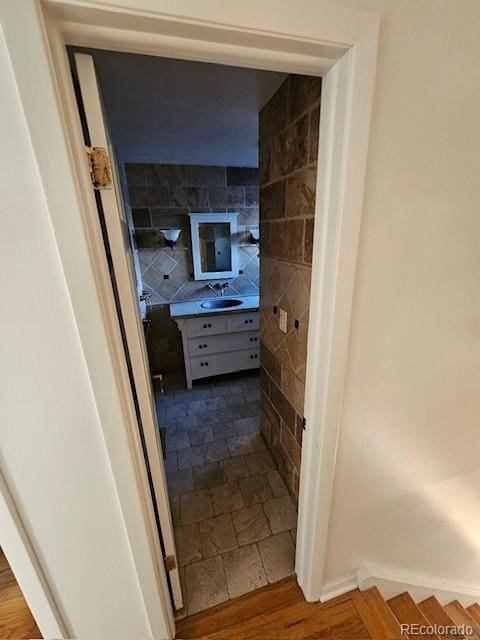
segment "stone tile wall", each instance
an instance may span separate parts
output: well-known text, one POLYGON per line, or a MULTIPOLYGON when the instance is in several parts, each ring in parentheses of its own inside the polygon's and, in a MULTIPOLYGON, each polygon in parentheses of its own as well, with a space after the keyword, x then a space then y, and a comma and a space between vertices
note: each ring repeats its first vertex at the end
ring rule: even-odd
POLYGON ((260 310, 261 336, 262 431, 278 463, 280 471, 292 495, 298 500, 299 477, 303 428, 303 416, 314 218, 321 89, 321 78, 290 75, 260 113, 260 200, 261 306, 260 310), (287 332, 283 333, 279 327, 279 309, 287 310, 288 316, 287 332))
POLYGON ((239 213, 237 242, 240 271, 239 277, 229 280, 230 288, 226 290, 229 295, 248 294, 257 294, 259 290, 259 247, 249 242, 250 228, 259 225, 259 199, 258 168, 188 165, 137 164, 125 164, 129 198, 144 289, 151 293, 148 316, 151 322, 148 338, 148 349, 152 373, 159 373, 183 369, 181 337, 176 325, 169 317, 168 303, 208 297, 214 295, 205 285, 216 281, 194 281, 189 219, 188 212, 217 212, 234 211, 239 213), (181 228, 182 232, 178 243, 174 249, 167 248, 160 232, 160 228, 181 228))

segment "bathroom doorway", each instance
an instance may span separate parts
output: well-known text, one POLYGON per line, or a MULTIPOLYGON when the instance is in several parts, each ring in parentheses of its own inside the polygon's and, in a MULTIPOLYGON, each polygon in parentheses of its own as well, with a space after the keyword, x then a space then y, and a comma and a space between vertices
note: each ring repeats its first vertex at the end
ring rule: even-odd
MULTIPOLYGON (((169 92, 160 96, 171 108, 181 68, 189 67, 190 78, 201 77, 204 68, 214 77, 208 86, 218 89, 220 78, 242 73, 245 86, 256 89, 257 109, 252 111, 256 144, 247 149, 256 160, 231 160, 225 148, 237 153, 246 133, 236 131, 236 140, 223 140, 218 161, 207 153, 214 144, 190 143, 200 121, 206 127, 193 87, 190 103, 183 97, 179 104, 193 104, 197 123, 186 137, 189 156, 177 156, 182 145, 180 134, 194 118, 188 109, 182 126, 163 118, 163 126, 176 132, 172 152, 164 129, 155 143, 137 144, 136 156, 126 157, 121 136, 132 120, 149 126, 152 139, 159 112, 150 123, 141 113, 141 90, 130 85, 138 77, 153 102, 159 95, 135 65, 145 63, 145 57, 106 52, 88 52, 93 58, 118 160, 118 171, 125 212, 125 229, 138 298, 138 312, 143 320, 148 359, 164 460, 176 553, 173 570, 179 575, 184 606, 179 615, 189 615, 293 574, 294 566, 301 446, 304 425, 303 408, 321 88, 321 79, 152 58, 147 60, 163 83, 170 76, 169 92), (211 243, 221 253, 217 239, 195 234, 194 216, 200 216, 201 224, 232 225, 227 233, 230 261, 198 275, 196 262, 202 264, 199 247, 211 243), (127 56, 130 83, 112 88, 117 57, 127 56), (135 108, 120 109, 122 90, 135 96, 135 108)), ((213 113, 216 126, 220 115, 240 128, 241 116, 234 117, 240 98, 225 87, 230 103, 208 96, 204 108, 213 113)), ((242 93, 242 83, 233 81, 242 93)))

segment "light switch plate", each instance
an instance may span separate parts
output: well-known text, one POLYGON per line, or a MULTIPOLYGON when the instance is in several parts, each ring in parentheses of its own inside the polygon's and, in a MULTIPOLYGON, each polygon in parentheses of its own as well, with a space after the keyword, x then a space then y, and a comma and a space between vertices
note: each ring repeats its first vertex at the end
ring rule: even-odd
POLYGON ((282 332, 287 333, 287 318, 288 318, 286 310, 280 309, 279 312, 279 327, 282 332))

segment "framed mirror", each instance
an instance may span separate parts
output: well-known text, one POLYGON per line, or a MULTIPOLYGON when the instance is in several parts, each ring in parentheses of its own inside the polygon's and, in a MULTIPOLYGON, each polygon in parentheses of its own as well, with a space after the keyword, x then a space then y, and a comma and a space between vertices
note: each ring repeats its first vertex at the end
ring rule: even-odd
POLYGON ((190 219, 194 273, 194 280, 200 280, 226 278, 232 278, 238 276, 237 256, 236 249, 237 213, 189 213, 190 219))

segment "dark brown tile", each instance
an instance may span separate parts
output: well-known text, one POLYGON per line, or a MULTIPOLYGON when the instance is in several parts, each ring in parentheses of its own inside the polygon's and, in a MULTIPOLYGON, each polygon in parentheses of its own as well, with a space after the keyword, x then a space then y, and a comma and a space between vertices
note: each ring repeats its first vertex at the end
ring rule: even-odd
POLYGON ((260 138, 259 151, 259 178, 260 184, 267 184, 270 180, 270 144, 266 141, 260 138))
POLYGON ((150 227, 151 225, 150 212, 148 208, 139 208, 135 209, 132 209, 132 213, 133 223, 135 228, 139 228, 150 227))
POLYGON ((286 187, 286 217, 313 217, 315 213, 316 176, 316 165, 306 167, 288 177, 286 187))
POLYGON ((318 158, 319 131, 320 117, 320 107, 317 107, 310 112, 310 122, 309 145, 309 162, 317 162, 318 158))
POLYGON ((301 115, 316 103, 320 101, 322 80, 320 77, 308 76, 291 74, 288 79, 289 84, 288 89, 288 119, 290 123, 301 115))
POLYGON ((209 206, 208 201, 208 190, 204 187, 175 187, 170 190, 170 205, 176 207, 185 207, 198 209, 199 208, 206 208, 209 206))
POLYGON ((285 130, 278 134, 271 140, 269 148, 269 181, 276 181, 286 176, 291 171, 290 167, 294 164, 290 159, 290 155, 295 153, 295 149, 297 125, 293 125, 289 129, 285 130), (288 149, 292 149, 291 153, 288 149))
POLYGON ((230 207, 245 206, 245 191, 244 187, 238 186, 233 187, 216 187, 209 189, 209 199, 211 207, 230 207))
POLYGON ((270 394, 270 377, 265 368, 261 365, 260 368, 260 387, 266 394, 268 397, 270 394))
POLYGON ((168 187, 182 185, 186 185, 186 167, 183 165, 159 164, 154 164, 153 169, 156 183, 168 187))
POLYGON ((260 255, 270 255, 271 251, 271 222, 260 222, 260 240, 259 245, 260 255))
POLYGON ((257 186, 259 181, 259 172, 257 168, 247 167, 227 167, 227 186, 257 186))
POLYGON ((309 141, 308 137, 309 129, 309 123, 310 115, 307 114, 290 126, 286 131, 285 158, 287 166, 286 173, 290 173, 303 167, 308 163, 309 141))
POLYGON ((295 505, 298 506, 299 492, 299 472, 295 469, 293 473, 292 486, 292 498, 294 502, 295 505))
POLYGON ((302 376, 302 371, 305 367, 307 355, 308 325, 308 315, 304 313, 298 320, 298 329, 289 332, 285 339, 285 347, 288 353, 289 359, 289 363, 291 363, 291 369, 296 373, 297 377, 302 376))
POLYGON ((279 440, 280 434, 280 418, 273 404, 269 398, 262 394, 261 404, 262 408, 262 418, 268 421, 271 429, 270 433, 272 437, 271 443, 273 443, 276 435, 277 440, 279 440))
POLYGON ((153 184, 156 182, 153 165, 145 163, 125 163, 125 173, 128 186, 137 186, 149 184, 153 184))
POLYGON ((263 341, 261 341, 260 346, 260 358, 261 364, 267 371, 273 380, 279 385, 281 380, 281 366, 280 362, 276 356, 270 351, 263 341))
POLYGON ((197 165, 189 165, 185 167, 187 176, 186 183, 190 186, 226 186, 226 168, 221 166, 197 165))
POLYGON ((269 255, 295 262, 301 263, 303 259, 304 231, 304 219, 293 219, 282 221, 272 221, 270 224, 270 238, 269 255))
POLYGON ((310 218, 305 221, 305 230, 304 249, 304 253, 303 260, 305 264, 312 264, 313 250, 314 223, 314 218, 310 218))
POLYGON ((165 206, 169 204, 168 188, 157 185, 148 185, 144 186, 130 186, 128 190, 129 192, 129 197, 131 208, 152 207, 165 206))
POLYGON ((301 454, 301 447, 296 438, 294 434, 289 428, 285 428, 285 425, 282 425, 281 436, 281 445, 289 457, 292 461, 296 469, 300 470, 301 454))
POLYGON ((292 461, 286 453, 283 447, 278 447, 275 451, 278 469, 289 491, 290 495, 294 495, 294 486, 293 479, 295 471, 295 467, 292 461))
POLYGON ((260 194, 260 219, 262 222, 274 219, 284 218, 285 214, 286 184, 285 180, 280 180, 261 189, 260 194))
POLYGON ((188 217, 188 207, 154 207, 150 209, 150 213, 153 227, 165 228, 172 227, 180 227, 184 229, 188 229, 189 220, 188 217))
POLYGON ((279 415, 294 435, 296 426, 296 413, 293 407, 279 388, 274 382, 272 382, 271 389, 271 401, 279 415))
POLYGON ((260 112, 259 121, 260 142, 267 142, 275 134, 284 129, 287 123, 287 94, 288 90, 287 79, 280 87, 260 112))
POLYGON ((135 239, 138 249, 158 248, 164 248, 166 245, 163 237, 159 230, 151 228, 153 229, 135 229, 135 239))
POLYGON ((296 421, 296 425, 295 436, 300 445, 302 444, 304 427, 304 417, 297 414, 296 421))
POLYGON ((245 205, 250 207, 251 206, 259 206, 259 186, 245 186, 245 205))

